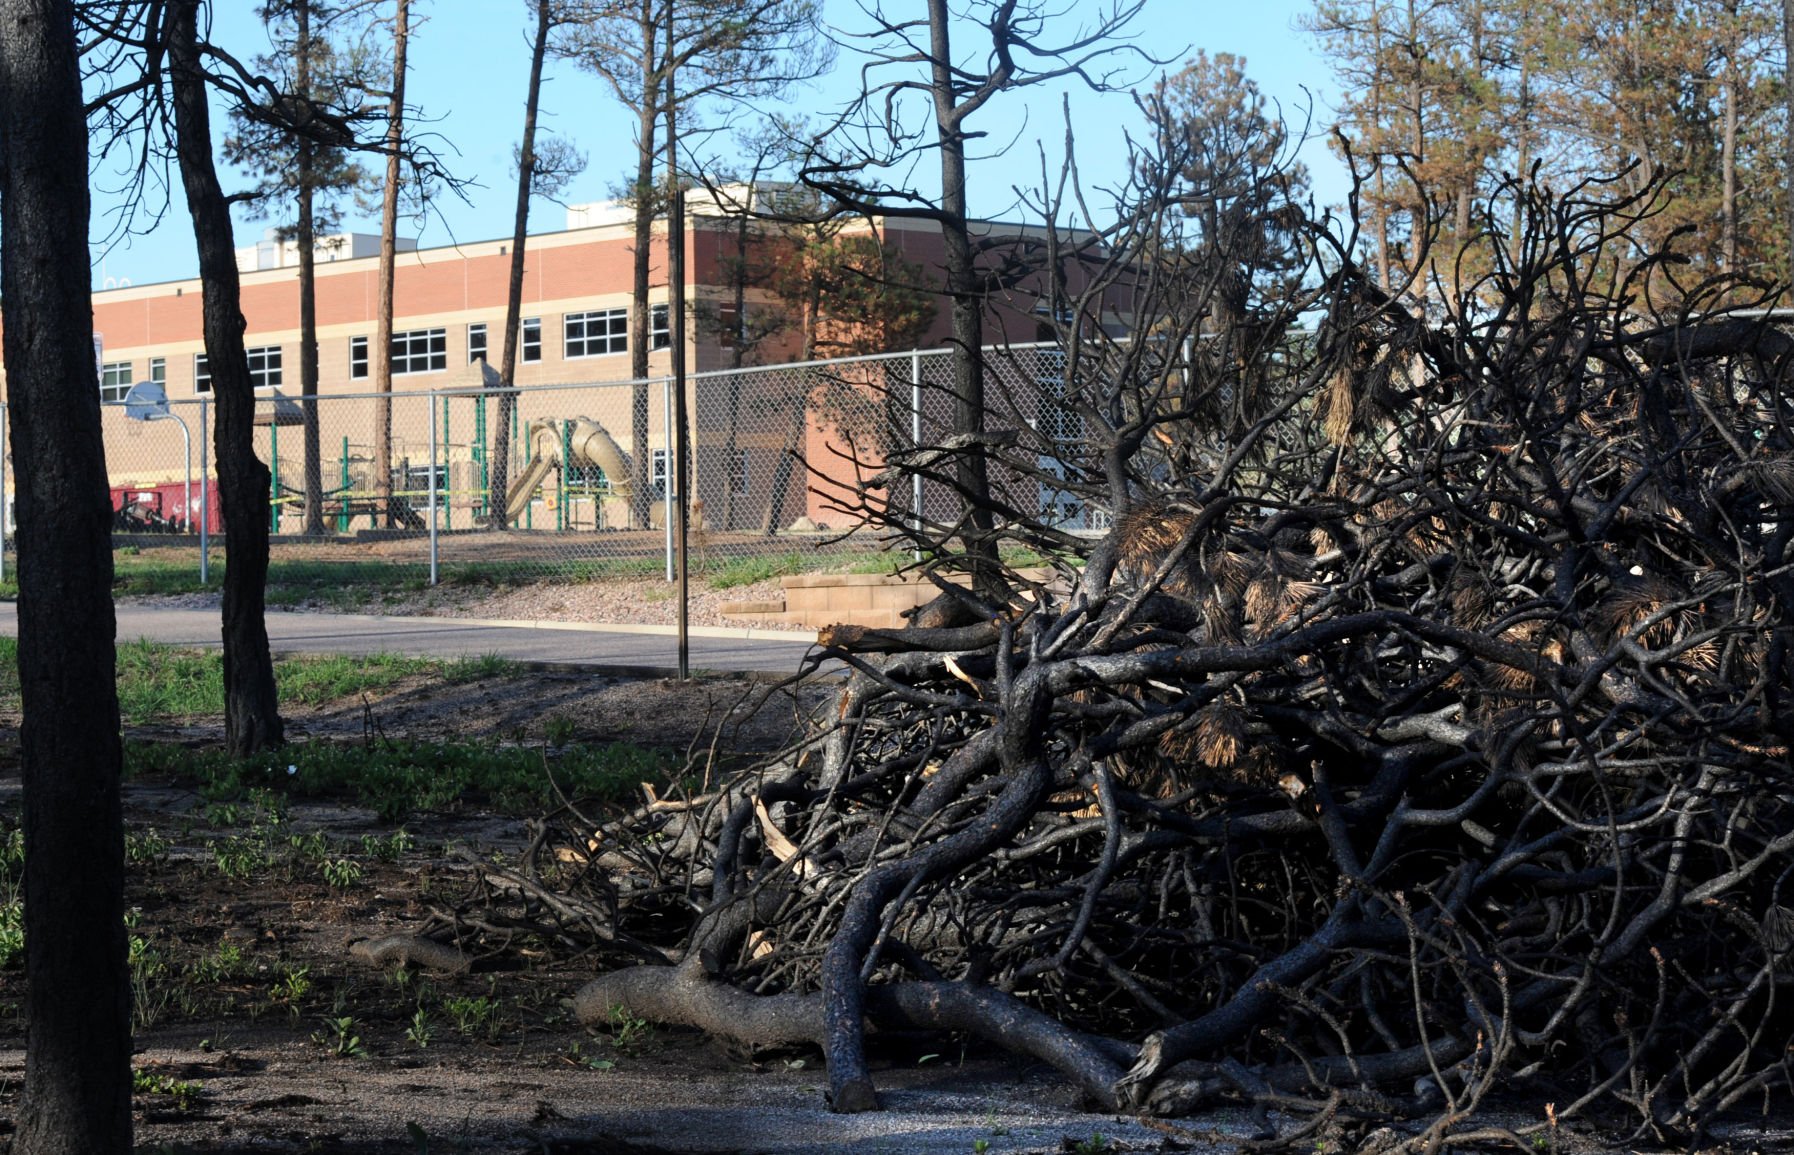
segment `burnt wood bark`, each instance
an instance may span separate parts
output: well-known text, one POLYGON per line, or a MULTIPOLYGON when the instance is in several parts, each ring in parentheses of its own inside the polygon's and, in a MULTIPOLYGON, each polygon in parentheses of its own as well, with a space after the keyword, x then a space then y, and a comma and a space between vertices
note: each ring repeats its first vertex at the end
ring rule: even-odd
POLYGON ((373 365, 375 391, 382 395, 376 404, 374 437, 373 486, 377 502, 389 527, 401 524, 393 489, 392 464, 392 369, 391 346, 393 331, 397 217, 401 170, 409 30, 409 0, 396 0, 393 21, 393 77, 387 105, 387 127, 384 139, 385 173, 382 201, 376 332, 369 355, 373 365))
POLYGON ((496 409, 496 426, 491 432, 489 499, 492 510, 490 521, 502 527, 509 494, 509 469, 512 444, 511 428, 516 410, 515 377, 518 356, 527 233, 536 161, 535 143, 543 68, 554 14, 552 0, 537 0, 535 25, 522 134, 518 159, 518 183, 507 288, 507 302, 501 349, 498 387, 502 390, 496 409))
POLYGON ((129 989, 123 916, 124 849, 120 794, 122 755, 115 684, 110 511, 93 345, 88 236, 87 140, 72 6, 64 0, 3 0, 0 9, 0 290, 6 305, 4 343, 9 427, 17 491, 23 826, 28 867, 24 879, 26 1073, 14 1149, 24 1155, 122 1155, 132 1149, 129 989))
POLYGON ((228 201, 221 188, 214 165, 205 73, 196 33, 199 0, 173 0, 168 6, 166 31, 178 161, 197 242, 203 298, 203 327, 217 410, 214 439, 228 560, 222 596, 223 668, 226 698, 226 748, 240 757, 285 743, 264 616, 269 550, 267 502, 271 478, 269 467, 256 456, 254 442, 255 399, 244 343, 245 332, 228 201))
MULTIPOLYGON (((966 161, 966 117, 982 100, 965 105, 960 101, 951 38, 951 14, 946 0, 927 0, 930 39, 931 90, 938 136, 941 184, 940 223, 944 245, 946 281, 954 351, 953 430, 961 435, 983 433, 986 405, 983 322, 988 293, 982 284, 969 232, 966 161)), ((1000 598, 1006 591, 997 572, 988 460, 982 453, 962 455, 954 464, 971 531, 967 543, 975 591, 1000 598)), ((994 88, 1006 84, 1010 70, 1005 62, 992 82, 994 88)))
MULTIPOLYGON (((323 503, 322 452, 317 397, 320 370, 317 325, 315 251, 316 244, 315 189, 314 179, 316 144, 306 134, 299 134, 295 140, 296 190, 297 195, 295 240, 297 244, 300 336, 300 384, 302 419, 303 533, 320 537, 325 531, 323 503)), ((297 52, 295 61, 298 95, 307 100, 312 98, 312 61, 314 46, 311 29, 312 4, 303 1, 294 6, 297 52)))

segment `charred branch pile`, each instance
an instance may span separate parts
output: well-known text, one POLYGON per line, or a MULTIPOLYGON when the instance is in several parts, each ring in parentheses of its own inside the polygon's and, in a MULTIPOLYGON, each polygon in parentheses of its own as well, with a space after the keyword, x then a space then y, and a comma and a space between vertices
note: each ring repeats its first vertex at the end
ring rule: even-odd
MULTIPOLYGON (((602 1020, 614 1006, 754 1044, 815 1043, 826 1051, 835 1108, 876 1105, 865 1057, 868 1030, 924 1027, 963 1031, 1055 1065, 1103 1107, 1180 1114, 1224 1098, 1375 1117, 1414 1112, 1459 1130, 1498 1080, 1568 1118, 1619 1109, 1658 1134, 1687 1132, 1788 1085, 1794 941, 1794 630, 1794 401, 1786 388, 1794 345, 1760 313, 1726 312, 1739 288, 1680 294, 1674 312, 1651 311, 1662 264, 1603 265, 1647 206, 1516 191, 1526 226, 1440 322, 1412 299, 1374 289, 1348 261, 1322 262, 1303 308, 1323 311, 1319 332, 1218 362, 1205 352, 1118 389, 1112 375, 1083 383, 1091 498, 1121 512, 1110 535, 1004 605, 953 594, 969 625, 824 632, 823 646, 853 671, 806 743, 717 787, 540 842, 536 874, 575 899, 584 941, 618 964, 580 994, 581 1013, 602 1020), (1225 437, 1189 437, 1189 415, 1245 372, 1259 375, 1257 411, 1225 437)), ((1038 545, 1062 540, 1052 527, 1012 518, 1009 533, 1038 545)))

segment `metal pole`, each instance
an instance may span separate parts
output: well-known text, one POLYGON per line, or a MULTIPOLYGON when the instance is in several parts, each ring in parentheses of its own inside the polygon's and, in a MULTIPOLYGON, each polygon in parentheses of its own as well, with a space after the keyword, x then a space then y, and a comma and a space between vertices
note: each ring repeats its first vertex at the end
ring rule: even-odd
POLYGON ((556 518, 556 532, 564 532, 568 527, 569 499, 572 468, 570 458, 571 434, 572 419, 563 419, 560 424, 560 468, 557 489, 556 518))
POLYGON ((348 534, 350 517, 349 511, 351 502, 351 479, 348 459, 349 455, 349 438, 345 434, 342 439, 342 448, 340 460, 340 491, 341 497, 338 521, 339 533, 348 534))
MULTIPOLYGON (((453 495, 448 483, 449 467, 445 460, 443 470, 443 515, 446 528, 453 532, 453 495)), ((450 398, 444 396, 441 403, 442 417, 442 441, 445 448, 445 456, 453 450, 449 448, 452 444, 450 398)))
POLYGON ((209 584, 209 445, 207 437, 208 413, 208 400, 202 396, 200 400, 200 473, 201 477, 200 544, 200 579, 202 587, 209 584))
POLYGON ((191 526, 193 516, 192 503, 192 453, 191 436, 184 420, 171 411, 166 415, 176 421, 183 433, 184 453, 184 509, 188 525, 191 526))
POLYGON ((280 506, 279 495, 279 452, 278 443, 279 411, 277 405, 273 411, 269 425, 271 437, 270 525, 270 533, 278 534, 279 530, 280 506))
POLYGON ((676 580, 674 552, 674 533, 671 513, 676 499, 675 489, 676 477, 672 468, 673 461, 671 443, 673 424, 670 378, 663 379, 663 433, 667 443, 666 456, 666 467, 663 473, 662 497, 666 560, 666 580, 670 583, 676 580))
POLYGON ((437 495, 438 415, 433 393, 429 405, 430 417, 429 468, 428 472, 429 502, 429 585, 438 584, 439 576, 437 495))
MULTIPOLYGON (((682 679, 689 676, 688 517, 686 494, 690 471, 686 459, 687 425, 685 322, 686 307, 684 261, 684 198, 679 179, 676 71, 669 48, 666 103, 667 167, 669 200, 668 223, 668 254, 670 365, 676 407, 671 472, 676 481, 677 501, 673 511, 677 519, 676 544, 677 592, 677 674, 682 679)), ((677 43, 674 16, 675 3, 668 1, 666 15, 668 46, 677 43)))
MULTIPOLYGON (((922 436, 922 396, 921 355, 919 350, 913 350, 911 356, 912 413, 911 417, 912 449, 920 447, 922 436)), ((914 551, 914 560, 920 563, 923 559, 921 537, 923 529, 923 483, 921 473, 912 474, 912 517, 917 539, 914 551)))

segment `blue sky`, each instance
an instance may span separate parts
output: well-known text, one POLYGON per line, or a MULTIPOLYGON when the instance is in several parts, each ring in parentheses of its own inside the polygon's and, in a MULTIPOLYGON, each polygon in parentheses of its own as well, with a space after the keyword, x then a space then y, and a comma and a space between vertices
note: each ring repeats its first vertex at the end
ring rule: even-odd
MULTIPOLYGON (((529 53, 526 0, 412 0, 424 23, 414 27, 408 96, 435 135, 451 170, 470 181, 465 202, 441 197, 438 216, 420 223, 401 221, 401 231, 428 247, 509 235, 515 195, 510 157, 520 132, 529 53)), ((1314 139, 1303 150, 1321 203, 1336 203, 1345 197, 1346 175, 1324 146, 1325 128, 1332 120, 1332 76, 1309 35, 1295 26, 1312 0, 1258 0, 1253 4, 1214 0, 1149 0, 1134 27, 1136 44, 1156 56, 1173 58, 1170 70, 1197 48, 1246 56, 1249 76, 1299 124, 1312 106, 1314 139)), ((970 173, 972 208, 980 216, 1021 218, 1014 186, 1038 183, 1041 147, 1056 170, 1064 137, 1059 87, 1001 95, 978 115, 989 142, 1010 142, 1006 154, 977 161, 970 173)), ((551 64, 543 96, 544 126, 573 142, 589 159, 585 170, 562 196, 572 202, 604 199, 632 162, 632 122, 590 73, 563 61, 551 64)), ((95 179, 93 263, 95 288, 191 277, 198 269, 185 204, 177 200, 154 228, 144 219, 137 234, 102 245, 113 201, 100 190, 118 179, 102 170, 95 179)), ((1097 95, 1073 89, 1071 107, 1080 170, 1088 184, 1099 187, 1124 172, 1126 131, 1139 129, 1141 119, 1128 93, 1097 95)), ((784 101, 780 111, 803 110, 823 117, 846 101, 859 80, 852 54, 843 52, 834 75, 784 101)), ((247 0, 219 0, 215 38, 243 57, 266 51, 267 39, 247 0)), ((561 228, 565 215, 558 205, 538 199, 532 210, 532 232, 561 228)), ((826 17, 838 27, 851 29, 859 12, 852 0, 827 0, 826 17)), ((237 214, 239 245, 258 240, 268 223, 237 214)), ((1071 14, 1088 18, 1100 9, 1096 0, 1062 0, 1071 14)), ((350 217, 346 228, 377 232, 377 218, 350 217)), ((888 10, 899 11, 918 0, 888 0, 888 10)), ((1142 66, 1135 72, 1148 83, 1156 71, 1142 66)), ((226 171, 226 190, 242 186, 226 171)), ((215 130, 223 131, 224 117, 215 113, 215 130)))

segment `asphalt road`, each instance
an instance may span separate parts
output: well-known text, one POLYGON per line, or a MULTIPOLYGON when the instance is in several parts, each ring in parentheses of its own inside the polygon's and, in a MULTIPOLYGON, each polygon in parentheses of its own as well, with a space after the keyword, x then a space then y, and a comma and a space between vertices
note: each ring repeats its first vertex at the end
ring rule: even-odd
MULTIPOLYGON (((641 676, 669 676, 677 672, 677 641, 670 627, 597 625, 270 611, 266 617, 272 651, 353 654, 382 652, 447 658, 495 654, 515 661, 573 666, 641 676)), ((795 673, 812 644, 813 635, 742 629, 692 629, 689 641, 690 672, 745 672, 775 675, 795 673)), ((121 642, 142 639, 181 646, 219 647, 220 619, 217 609, 174 609, 123 605, 117 609, 117 637, 121 642)), ((16 602, 0 602, 0 635, 17 636, 16 602)))

